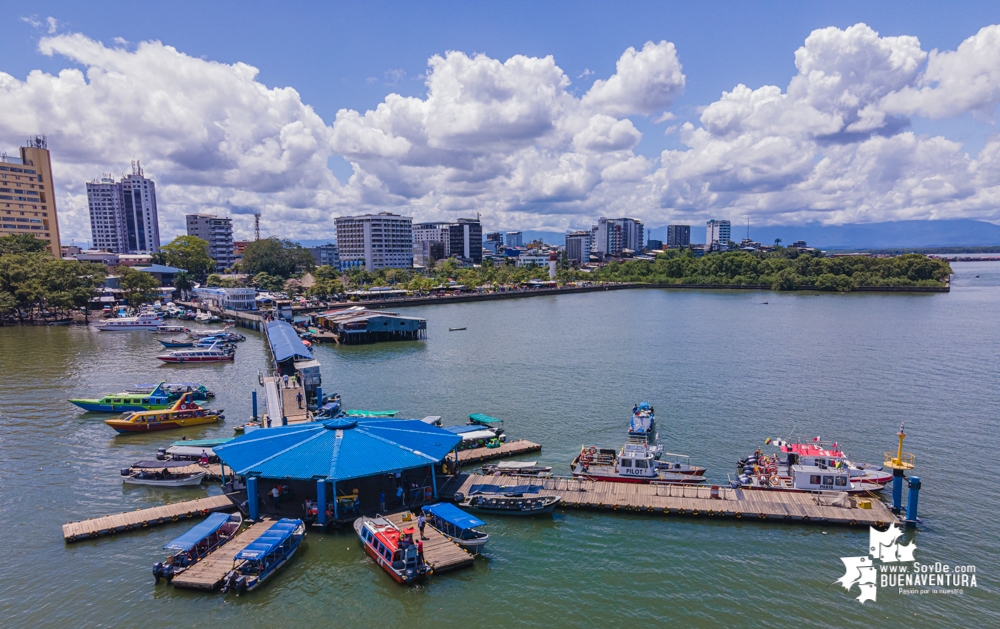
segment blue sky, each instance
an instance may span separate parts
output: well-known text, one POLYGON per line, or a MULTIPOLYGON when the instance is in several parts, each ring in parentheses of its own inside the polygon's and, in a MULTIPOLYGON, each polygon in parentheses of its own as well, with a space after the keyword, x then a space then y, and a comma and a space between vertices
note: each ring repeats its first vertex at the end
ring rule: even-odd
MULTIPOLYGON (((450 51, 483 55, 502 62, 515 55, 552 57, 571 83, 565 90, 580 100, 597 79, 608 80, 626 49, 664 40, 673 43, 684 77, 683 90, 663 103, 674 119, 658 123, 656 114, 614 114, 615 119, 628 120, 641 137, 627 150, 648 160, 645 176, 655 178, 662 151, 690 151, 680 132, 664 133, 667 128, 690 122, 697 128, 704 108, 741 83, 753 89, 772 84, 784 91, 796 74, 795 53, 814 30, 832 27, 844 30, 862 21, 882 38, 915 36, 922 51, 953 50, 985 26, 1000 24, 1000 3, 784 2, 677 2, 331 3, 70 3, 38 2, 19 19, 0 22, 0 71, 23 83, 33 70, 53 75, 68 67, 85 70, 96 62, 62 53, 42 54, 38 47, 42 37, 74 34, 129 52, 141 41, 158 41, 189 57, 224 64, 245 63, 260 69, 255 81, 271 89, 291 86, 328 127, 333 127, 338 110, 370 111, 392 93, 426 100, 428 58, 450 51), (58 20, 50 35, 46 17, 58 20)), ((235 183, 225 187, 272 204, 284 222, 294 217, 320 231, 349 206, 367 209, 382 205, 429 219, 472 210, 477 203, 494 216, 498 228, 579 228, 603 213, 607 200, 584 192, 535 196, 503 189, 464 191, 443 202, 440 195, 396 181, 367 155, 346 154, 335 144, 324 160, 340 184, 311 183, 333 190, 329 200, 277 199, 275 189, 258 190, 235 183), (350 190, 350 175, 359 169, 379 177, 386 194, 350 190), (465 205, 455 199, 474 193, 478 202, 465 205)), ((794 207, 741 197, 715 201, 665 195, 660 187, 633 211, 651 224, 664 223, 680 213, 725 212, 760 215, 762 222, 805 222, 816 211, 815 221, 861 222, 899 218, 995 217, 979 210, 983 200, 951 210, 904 211, 897 206, 868 214, 863 200, 843 201, 852 211, 828 216, 822 199, 802 198, 794 207)), ((974 112, 951 108, 948 116, 909 114, 905 130, 958 142, 974 157, 995 132, 994 123, 981 107, 974 112)), ((179 200, 162 200, 169 226, 185 211, 213 205, 236 213, 258 201, 220 201, 221 195, 179 200)), ((103 159, 108 170, 124 167, 125 152, 87 157, 74 153, 73 163, 99 176, 103 159)), ((148 164, 157 164, 164 185, 192 186, 197 183, 149 149, 148 164)), ((8 150, 19 141, 18 128, 0 126, 0 141, 8 150)), ((67 206, 81 212, 79 185, 66 182, 67 206)), ((127 152, 146 153, 139 137, 127 152)), ((84 214, 69 219, 85 230, 84 214)), ((284 185, 301 187, 303 182, 290 180, 284 185)), ((819 148, 814 162, 826 154, 819 148)))

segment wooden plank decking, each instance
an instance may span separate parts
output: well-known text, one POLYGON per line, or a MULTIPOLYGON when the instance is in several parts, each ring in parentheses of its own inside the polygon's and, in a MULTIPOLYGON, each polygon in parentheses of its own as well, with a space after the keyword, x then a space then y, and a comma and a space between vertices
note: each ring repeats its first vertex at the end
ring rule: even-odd
POLYGON ((236 506, 227 494, 121 513, 64 524, 62 528, 65 541, 70 542, 156 526, 165 523, 193 518, 204 512, 226 511, 235 510, 236 506))
MULTIPOLYGON (((460 466, 474 465, 485 461, 514 456, 527 453, 541 451, 542 445, 521 439, 503 443, 499 448, 488 448, 484 447, 458 451, 458 461, 460 466)), ((453 464, 455 457, 453 452, 448 458, 453 464)))
POLYGON ((265 390, 266 407, 273 426, 281 426, 282 416, 286 418, 288 425, 313 421, 306 409, 298 407, 296 394, 302 390, 301 386, 285 388, 281 377, 274 376, 263 377, 265 390))
MULTIPOLYGON (((423 544, 425 562, 432 567, 434 573, 439 574, 473 565, 474 557, 449 539, 428 525, 425 528, 425 538, 423 544)), ((403 522, 403 515, 411 513, 407 511, 383 516, 401 529, 408 525, 416 528, 416 516, 413 516, 411 521, 403 522)))
POLYGON ((883 527, 898 521, 887 505, 871 496, 871 509, 860 509, 857 496, 851 498, 851 507, 819 505, 816 494, 736 489, 719 486, 719 498, 710 498, 711 486, 694 486, 659 484, 639 484, 581 480, 565 477, 543 479, 520 476, 514 477, 461 474, 447 482, 439 494, 444 498, 452 498, 456 491, 468 495, 473 485, 532 485, 541 487, 539 495, 557 495, 563 497, 558 506, 563 509, 578 508, 623 513, 696 517, 732 518, 765 522, 801 522, 883 527))
POLYGON ((227 573, 232 569, 234 560, 237 554, 267 530, 274 523, 273 519, 265 518, 246 529, 230 541, 173 579, 172 583, 175 587, 184 588, 214 590, 219 586, 227 573))

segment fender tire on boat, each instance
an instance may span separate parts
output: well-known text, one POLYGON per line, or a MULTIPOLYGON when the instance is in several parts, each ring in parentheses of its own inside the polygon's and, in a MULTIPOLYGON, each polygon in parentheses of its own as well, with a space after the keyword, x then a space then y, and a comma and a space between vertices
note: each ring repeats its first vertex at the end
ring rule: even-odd
POLYGON ((126 524, 124 528, 125 528, 125 531, 130 531, 133 529, 133 525, 131 524, 126 524))
POLYGON ((735 516, 737 519, 741 519, 743 514, 741 513, 743 512, 737 512, 736 511, 735 516))
POLYGON ((885 527, 885 523, 882 521, 876 521, 875 523, 875 527, 877 528, 881 528, 885 527))
POLYGON ((706 514, 710 517, 714 517, 715 513, 714 510, 709 510, 706 514))
POLYGON ((763 513, 759 513, 758 515, 759 519, 764 520, 768 519, 767 518, 767 514, 763 513))
POLYGON ((68 541, 73 542, 75 542, 77 538, 77 536, 75 535, 71 535, 68 539, 68 541))
POLYGON ((697 516, 699 515, 699 511, 698 509, 694 509, 691 511, 691 515, 693 516, 697 516))
POLYGON ((850 527, 851 526, 855 526, 857 525, 857 521, 856 520, 852 520, 848 523, 850 527))
POLYGON ((187 518, 192 518, 194 514, 194 512, 192 511, 190 511, 185 514, 186 519, 187 518))
POLYGON ((143 521, 142 523, 142 527, 144 528, 148 528, 149 522, 147 521, 143 521))
POLYGON ((808 521, 812 518, 809 517, 811 516, 805 515, 802 517, 802 521, 808 521))
POLYGON ((178 521, 179 517, 176 515, 172 516, 171 517, 171 521, 175 522, 178 521))

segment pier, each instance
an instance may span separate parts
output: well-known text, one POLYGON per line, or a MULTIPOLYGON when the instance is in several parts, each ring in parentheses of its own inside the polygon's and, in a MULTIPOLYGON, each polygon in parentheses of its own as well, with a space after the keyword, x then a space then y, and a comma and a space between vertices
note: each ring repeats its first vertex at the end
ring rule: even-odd
MULTIPOLYGON (((474 562, 474 556, 434 529, 428 524, 425 528, 425 539, 422 540, 425 562, 432 568, 434 573, 438 574, 471 566, 474 562)), ((407 511, 383 516, 401 529, 410 526, 416 528, 416 517, 407 511), (410 515, 411 519, 407 521, 403 520, 404 515, 410 515)), ((419 530, 416 536, 419 537, 419 530)))
POLYGON ((246 529, 231 540, 173 579, 172 585, 179 588, 214 590, 219 586, 227 573, 232 570, 235 557, 238 553, 268 530, 276 520, 265 518, 246 529))
POLYGON ((211 512, 236 510, 236 504, 226 494, 132 511, 64 524, 62 528, 64 541, 71 542, 147 528, 167 523, 206 515, 211 512))
POLYGON ((305 399, 305 394, 301 385, 284 387, 283 380, 280 376, 265 376, 263 380, 265 392, 265 398, 268 415, 272 422, 272 426, 278 426, 283 424, 283 418, 288 425, 307 422, 312 420, 308 410, 299 407, 297 401, 296 394, 301 391, 305 399))
POLYGON ((544 496, 562 496, 556 507, 562 509, 585 509, 616 513, 680 517, 729 518, 771 523, 819 523, 883 528, 899 521, 887 505, 872 496, 849 496, 845 507, 828 504, 832 497, 808 492, 791 492, 733 489, 728 487, 701 486, 654 483, 649 484, 583 480, 569 477, 489 476, 473 474, 460 474, 450 480, 440 491, 442 498, 453 499, 456 492, 468 496, 474 486, 494 486, 498 492, 505 486, 530 485, 539 488, 538 494, 544 496), (861 501, 868 501, 871 508, 861 508, 861 501))
MULTIPOLYGON (((541 451, 542 445, 526 440, 520 439, 503 443, 500 447, 496 448, 481 447, 458 451, 457 458, 459 466, 465 466, 477 464, 485 461, 516 456, 528 453, 541 451)), ((455 464, 456 456, 453 452, 448 459, 451 465, 455 464)))

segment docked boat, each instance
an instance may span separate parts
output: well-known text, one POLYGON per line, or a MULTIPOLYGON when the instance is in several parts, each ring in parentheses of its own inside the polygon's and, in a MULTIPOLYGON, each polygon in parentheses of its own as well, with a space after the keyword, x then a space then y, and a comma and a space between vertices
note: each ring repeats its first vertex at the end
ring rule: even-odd
POLYGON ((124 484, 166 487, 182 487, 200 485, 207 473, 206 471, 190 471, 192 462, 152 460, 154 461, 139 461, 126 468, 122 468, 121 473, 124 484))
POLYGON ((624 445, 620 453, 607 449, 598 448, 594 446, 583 446, 580 453, 570 465, 574 477, 602 481, 636 483, 648 483, 695 484, 705 482, 705 477, 695 473, 677 473, 660 468, 653 455, 645 444, 629 442, 624 445))
POLYGON ((157 584, 163 577, 169 585, 172 579, 232 539, 240 530, 243 520, 242 515, 238 512, 234 514, 212 513, 203 521, 167 544, 163 548, 171 552, 163 562, 157 562, 153 568, 153 574, 157 584))
POLYGON ((233 589, 239 594, 253 590, 273 575, 290 560, 300 545, 305 533, 305 526, 303 520, 283 518, 275 523, 266 531, 240 551, 234 559, 234 567, 223 579, 223 594, 233 589))
POLYGON ((232 438, 213 438, 215 439, 183 440, 175 442, 169 447, 158 447, 156 458, 159 461, 179 461, 212 463, 219 462, 213 448, 229 442, 232 438))
POLYGON ((165 348, 170 348, 193 347, 195 342, 189 340, 179 339, 157 339, 165 348))
POLYGON ((492 475, 513 475, 543 477, 551 476, 552 467, 546 466, 540 466, 534 461, 527 462, 521 461, 506 461, 502 462, 484 464, 481 469, 481 474, 492 475))
POLYGON ((212 321, 212 315, 207 312, 202 312, 199 310, 195 316, 195 320, 202 323, 208 323, 212 321))
POLYGON ((697 466, 690 464, 690 456, 681 454, 671 453, 662 453, 660 458, 656 461, 657 469, 676 474, 686 474, 690 475, 703 476, 706 470, 704 467, 697 466))
POLYGON ((857 494, 878 492, 884 488, 884 484, 852 480, 849 471, 846 467, 836 468, 825 466, 799 465, 790 465, 791 476, 787 478, 779 477, 773 470, 760 472, 752 475, 745 471, 734 479, 730 476, 730 486, 735 489, 762 490, 792 492, 823 492, 857 494))
POLYGON ((158 314, 147 312, 134 317, 121 317, 107 320, 94 324, 99 330, 106 331, 158 330, 163 324, 163 320, 158 314))
POLYGON ((94 412, 118 412, 156 410, 167 408, 176 400, 170 400, 170 395, 165 391, 161 382, 150 391, 142 392, 133 392, 129 391, 115 394, 111 394, 95 399, 70 399, 69 402, 87 411, 94 412))
POLYGON ((189 328, 184 326, 174 325, 160 325, 155 331, 156 333, 167 334, 173 334, 186 333, 190 332, 189 328))
POLYGON ((455 492, 454 499, 460 507, 475 511, 503 515, 535 515, 551 513, 561 500, 561 496, 543 496, 539 494, 540 487, 528 485, 521 486, 486 486, 478 487, 474 486, 468 497, 459 492, 455 492))
POLYGON ((223 419, 222 409, 216 411, 203 408, 191 399, 191 393, 185 393, 170 409, 164 410, 144 411, 124 413, 119 418, 104 420, 107 424, 119 432, 146 432, 181 428, 218 422, 223 419))
POLYGON ((210 347, 205 349, 195 348, 177 350, 156 356, 159 360, 170 363, 199 363, 214 362, 233 361, 235 356, 235 351, 231 348, 221 348, 218 344, 214 344, 210 347))
POLYGON ((355 418, 395 418, 398 413, 396 410, 385 410, 381 411, 371 410, 361 410, 354 409, 345 411, 345 416, 355 418))
POLYGON ((135 384, 127 390, 130 393, 148 393, 158 387, 167 394, 171 404, 178 399, 185 393, 191 393, 194 401, 205 401, 211 398, 215 397, 215 393, 203 385, 195 382, 177 382, 173 383, 164 381, 158 384, 135 384))
POLYGON ((409 584, 422 581, 429 575, 430 571, 418 549, 414 536, 416 529, 410 526, 401 530, 389 520, 381 517, 371 518, 363 516, 354 521, 354 528, 367 554, 397 582, 401 584, 409 584))
POLYGON ((791 478, 790 466, 795 464, 834 467, 843 467, 849 470, 852 481, 859 481, 884 485, 892 481, 892 470, 884 470, 881 466, 861 463, 857 464, 851 461, 836 442, 826 442, 817 440, 811 443, 789 443, 779 439, 773 443, 778 447, 778 454, 765 455, 760 448, 753 454, 738 462, 737 469, 741 474, 744 470, 751 472, 757 468, 772 467, 780 478, 791 478))
POLYGON ((488 534, 478 531, 477 527, 485 526, 485 522, 448 503, 438 503, 422 507, 422 511, 430 526, 464 549, 477 555, 489 539, 488 534))

